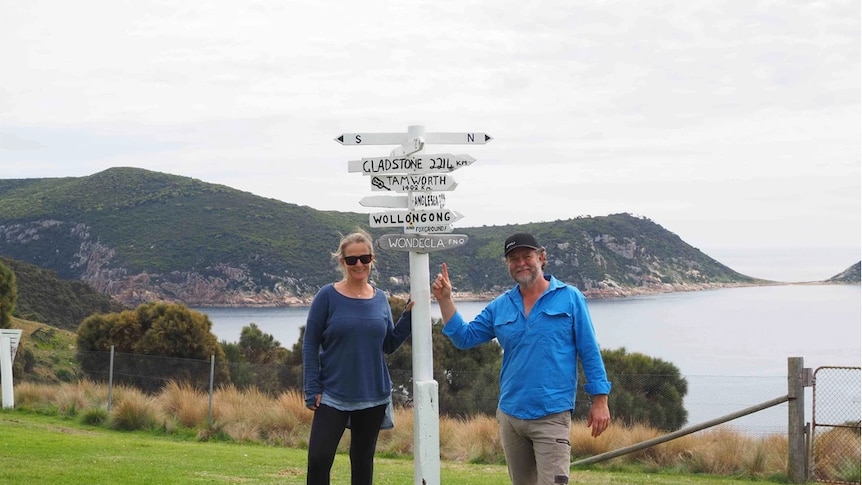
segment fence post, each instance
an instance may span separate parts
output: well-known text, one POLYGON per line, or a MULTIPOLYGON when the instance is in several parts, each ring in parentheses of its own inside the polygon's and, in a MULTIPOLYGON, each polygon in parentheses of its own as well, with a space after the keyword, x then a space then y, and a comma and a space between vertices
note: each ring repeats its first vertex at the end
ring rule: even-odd
POLYGON ((788 479, 790 483, 805 483, 807 479, 805 471, 805 463, 807 456, 807 450, 805 446, 805 433, 804 386, 803 380, 804 364, 802 357, 789 357, 788 362, 788 459, 788 479))
POLYGON ((107 407, 107 411, 110 413, 112 402, 113 373, 114 363, 114 356, 115 348, 113 344, 110 350, 109 371, 108 386, 107 407))
POLYGON ((209 384, 209 402, 208 407, 207 426, 208 430, 212 428, 212 417, 213 395, 214 373, 215 355, 211 355, 211 364, 209 384))

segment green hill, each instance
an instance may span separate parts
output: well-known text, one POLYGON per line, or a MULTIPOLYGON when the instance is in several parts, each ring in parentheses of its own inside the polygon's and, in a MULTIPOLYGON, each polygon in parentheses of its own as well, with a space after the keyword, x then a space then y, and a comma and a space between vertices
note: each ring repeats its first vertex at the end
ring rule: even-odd
POLYGON ((22 319, 49 324, 52 326, 74 332, 83 319, 94 313, 108 313, 122 311, 123 307, 120 303, 106 295, 98 292, 84 282, 63 280, 59 279, 54 271, 5 257, 0 256, 0 264, 5 264, 15 274, 18 296, 15 314, 22 319))
POLYGON ((76 334, 72 331, 62 329, 48 324, 12 317, 9 328, 22 329, 22 335, 13 365, 13 378, 16 383, 24 381, 42 383, 74 382, 78 380, 82 375, 79 364, 76 358, 76 334))
MULTIPOLYGON (((133 168, 114 168, 84 177, 0 180, 0 255, 54 271, 62 279, 83 281, 129 306, 156 299, 181 302, 191 305, 286 305, 307 303, 320 286, 340 277, 329 257, 341 235, 361 226, 376 236, 399 231, 368 230, 366 214, 320 211, 189 178, 133 168)), ((457 230, 470 238, 465 246, 430 255, 432 271, 444 260, 453 268, 453 283, 458 291, 471 293, 496 292, 512 283, 502 267, 500 247, 505 236, 516 231, 531 231, 548 249, 550 273, 581 288, 589 297, 758 282, 723 265, 649 219, 617 214, 532 224, 467 228, 457 230)), ((409 290, 409 265, 407 252, 379 252, 375 284, 386 290, 403 293, 409 290)))

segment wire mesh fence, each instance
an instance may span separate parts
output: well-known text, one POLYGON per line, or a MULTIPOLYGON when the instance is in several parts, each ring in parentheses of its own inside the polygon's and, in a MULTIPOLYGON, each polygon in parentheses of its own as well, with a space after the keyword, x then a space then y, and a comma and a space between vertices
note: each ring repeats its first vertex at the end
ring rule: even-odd
POLYGON ((811 471, 812 478, 820 482, 831 483, 860 483, 860 463, 862 455, 860 444, 860 388, 862 381, 859 367, 819 367, 814 374, 812 437, 811 454, 812 458, 811 471))
MULTIPOLYGON (((112 381, 114 385, 132 386, 148 393, 157 393, 169 382, 180 382, 207 393, 211 380, 214 387, 232 386, 241 389, 252 388, 273 395, 288 391, 302 389, 302 365, 233 363, 205 360, 118 353, 104 352, 81 352, 78 357, 86 377, 99 382, 112 381)), ((687 385, 682 401, 684 415, 665 429, 672 429, 704 422, 785 394, 787 390, 787 376, 693 376, 681 376, 687 385)), ((440 385, 440 413, 452 416, 466 416, 478 414, 494 416, 499 393, 499 378, 488 371, 456 370, 435 371, 434 378, 440 385)), ((611 407, 617 417, 647 415, 649 410, 640 409, 640 414, 621 408, 634 406, 659 408, 668 406, 656 392, 672 376, 627 374, 612 375, 608 378, 615 384, 611 396, 627 388, 629 393, 644 394, 644 398, 633 403, 631 397, 611 407)), ((787 405, 783 404, 733 421, 725 425, 747 435, 785 434, 787 430, 787 405)), ((393 385, 393 399, 396 404, 407 407, 412 405, 412 370, 390 368, 393 385)), ((584 417, 590 398, 580 389, 577 399, 576 419, 584 417)), ((654 409, 654 414, 677 412, 672 409, 654 409)))

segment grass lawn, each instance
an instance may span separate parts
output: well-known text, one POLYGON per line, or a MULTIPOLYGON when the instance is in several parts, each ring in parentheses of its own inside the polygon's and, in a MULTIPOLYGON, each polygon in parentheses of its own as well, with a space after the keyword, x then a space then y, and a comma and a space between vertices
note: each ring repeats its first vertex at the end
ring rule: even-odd
MULTIPOLYGON (((74 420, 10 410, 1 410, 0 418, 0 483, 11 485, 20 484, 158 484, 162 485, 203 483, 218 484, 305 484, 306 450, 261 445, 218 442, 203 442, 172 436, 158 436, 148 432, 119 432, 84 425, 74 420)), ((753 480, 708 476, 587 470, 574 470, 569 483, 596 484, 649 484, 666 485, 689 484, 733 485, 751 484, 753 480)), ((442 484, 475 485, 497 485, 509 483, 505 466, 442 462, 440 472, 442 484)), ((375 485, 402 485, 414 483, 412 460, 379 458, 375 462, 375 485)), ((349 484, 349 464, 347 455, 338 454, 332 473, 332 484, 349 484)))

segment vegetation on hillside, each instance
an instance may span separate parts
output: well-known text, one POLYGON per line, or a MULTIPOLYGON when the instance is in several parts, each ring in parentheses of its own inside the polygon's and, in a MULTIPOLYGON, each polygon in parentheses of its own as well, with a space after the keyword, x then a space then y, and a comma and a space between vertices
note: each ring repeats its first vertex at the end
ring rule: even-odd
POLYGON ((440 253, 432 253, 430 259, 434 268, 445 261, 450 268, 450 275, 456 288, 465 291, 497 291, 511 286, 511 280, 502 263, 502 243, 507 236, 515 232, 524 231, 532 233, 548 252, 548 272, 584 291, 601 287, 605 284, 635 288, 650 284, 709 284, 754 283, 759 280, 738 273, 707 256, 655 222, 626 214, 613 214, 605 217, 585 217, 562 221, 464 229, 464 233, 470 237, 469 245, 440 253))
POLYGON ((0 180, 0 224, 42 222, 43 237, 23 244, 1 244, 0 253, 55 270, 65 279, 78 279, 84 268, 69 267, 82 243, 81 231, 94 231, 99 243, 114 251, 114 266, 124 268, 132 274, 143 272, 156 273, 193 270, 205 272, 220 264, 245 265, 258 284, 270 287, 275 284, 270 275, 306 275, 316 282, 331 278, 332 270, 326 262, 341 233, 346 233, 364 221, 358 214, 326 212, 260 197, 221 185, 204 183, 199 180, 133 168, 113 168, 87 177, 51 179, 0 180))
POLYGON ((13 364, 13 381, 17 384, 23 382, 50 384, 76 382, 83 376, 76 358, 75 333, 45 324, 12 317, 8 325, 9 328, 22 330, 22 335, 13 364))
MULTIPOLYGON (((15 316, 27 320, 50 324, 55 327, 75 331, 84 319, 94 313, 109 313, 123 310, 123 305, 108 296, 98 292, 84 282, 61 280, 54 271, 0 256, 0 274, 4 264, 14 272, 18 295, 15 316)), ((4 298, 4 290, 0 282, 0 298, 4 298)))
MULTIPOLYGON (((338 275, 329 255, 341 236, 359 227, 367 230, 376 238, 386 233, 401 232, 396 228, 368 228, 365 214, 319 211, 188 178, 133 168, 114 168, 86 177, 0 181, 0 254, 53 270, 64 280, 82 279, 113 296, 132 285, 139 285, 141 290, 128 298, 160 297, 189 304, 208 304, 183 300, 190 288, 199 290, 195 298, 206 299, 208 295, 241 292, 245 294, 268 295, 272 303, 285 294, 307 298, 338 275)), ((602 217, 581 217, 555 222, 457 229, 470 238, 466 245, 429 256, 433 269, 445 260, 452 269, 456 290, 475 293, 496 291, 511 284, 501 262, 501 243, 511 232, 530 231, 548 248, 550 273, 584 290, 624 289, 668 285, 751 284, 757 281, 718 263, 651 220, 622 213, 602 217)), ((379 252, 374 282, 383 289, 401 294, 409 290, 409 266, 407 252, 379 252)))
POLYGON ((0 258, 0 328, 5 328, 9 321, 16 307, 18 296, 18 292, 15 273, 0 258))

